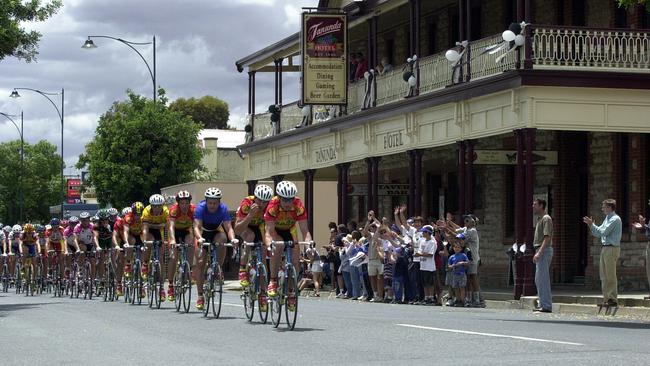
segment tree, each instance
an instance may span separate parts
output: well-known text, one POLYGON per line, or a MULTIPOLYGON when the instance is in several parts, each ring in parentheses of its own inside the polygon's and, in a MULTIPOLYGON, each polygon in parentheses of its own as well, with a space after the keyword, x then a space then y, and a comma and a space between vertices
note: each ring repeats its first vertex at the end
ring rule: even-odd
POLYGON ((57 147, 44 140, 32 145, 25 143, 24 162, 24 179, 21 181, 20 140, 0 143, 0 215, 5 222, 11 224, 19 222, 19 214, 21 182, 24 194, 24 221, 41 222, 47 222, 51 216, 48 208, 61 203, 60 190, 61 186, 60 175, 60 155, 56 154, 57 147))
POLYGON ((617 0, 618 4, 623 7, 629 8, 638 5, 645 5, 646 9, 650 11, 650 0, 617 0))
POLYGON ((135 201, 145 201, 152 193, 158 193, 161 187, 182 183, 192 179, 195 171, 200 168, 202 152, 197 139, 201 126, 180 112, 170 110, 167 106, 164 90, 159 89, 159 102, 152 101, 127 90, 128 100, 114 103, 112 107, 101 116, 93 140, 87 144, 85 153, 80 156, 77 168, 82 169, 86 166, 90 174, 89 184, 95 187, 99 204, 111 203, 118 207, 129 205, 135 201))
POLYGON ((212 96, 204 96, 198 99, 192 97, 188 99, 180 98, 171 103, 169 107, 171 110, 178 111, 190 116, 196 122, 200 123, 204 128, 213 129, 230 129, 227 123, 229 118, 229 108, 227 103, 219 99, 212 96))
POLYGON ((28 31, 20 24, 24 22, 44 21, 53 15, 62 7, 62 0, 53 0, 45 4, 40 0, 21 1, 19 0, 0 0, 0 61, 7 56, 13 56, 19 59, 23 59, 28 62, 35 60, 38 53, 38 43, 42 34, 34 30, 28 31))

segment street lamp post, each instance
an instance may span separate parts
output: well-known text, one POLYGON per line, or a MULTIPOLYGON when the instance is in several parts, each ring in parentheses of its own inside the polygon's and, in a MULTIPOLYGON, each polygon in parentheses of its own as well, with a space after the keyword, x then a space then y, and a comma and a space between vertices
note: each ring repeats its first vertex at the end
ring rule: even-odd
POLYGON ((24 120, 23 115, 23 110, 20 115, 21 118, 20 129, 12 117, 18 117, 18 115, 12 115, 0 112, 0 114, 10 120, 12 124, 16 127, 20 136, 21 142, 20 156, 21 164, 20 182, 19 213, 19 223, 22 224, 23 222, 24 198, 24 143, 23 124, 24 120))
POLYGON ((60 194, 61 196, 61 202, 60 217, 63 218, 65 195, 64 167, 64 89, 62 88, 60 93, 56 93, 44 92, 40 90, 29 88, 14 88, 10 96, 10 97, 15 98, 21 97, 17 90, 26 90, 35 92, 39 94, 48 99, 53 106, 56 110, 60 118, 61 128, 61 190, 60 194), (61 108, 59 109, 52 99, 48 96, 53 95, 61 95, 61 108))
POLYGON ((152 42, 134 42, 128 41, 123 39, 110 36, 102 35, 94 35, 92 36, 88 36, 87 39, 82 46, 82 48, 87 49, 92 49, 97 48, 92 39, 93 38, 106 38, 114 40, 123 43, 137 53, 145 64, 149 72, 152 79, 153 85, 153 100, 155 104, 157 98, 156 83, 156 39, 154 34, 152 42), (148 45, 153 44, 153 71, 149 64, 143 56, 134 46, 148 45))

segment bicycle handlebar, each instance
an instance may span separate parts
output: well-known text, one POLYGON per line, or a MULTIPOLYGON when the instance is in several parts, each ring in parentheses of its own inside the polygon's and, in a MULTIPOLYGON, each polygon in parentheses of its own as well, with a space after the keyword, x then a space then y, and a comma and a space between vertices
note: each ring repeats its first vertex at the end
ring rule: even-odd
POLYGON ((234 246, 231 242, 225 243, 219 243, 207 242, 203 242, 200 244, 204 247, 207 247, 213 245, 213 244, 216 246, 233 247, 234 246))

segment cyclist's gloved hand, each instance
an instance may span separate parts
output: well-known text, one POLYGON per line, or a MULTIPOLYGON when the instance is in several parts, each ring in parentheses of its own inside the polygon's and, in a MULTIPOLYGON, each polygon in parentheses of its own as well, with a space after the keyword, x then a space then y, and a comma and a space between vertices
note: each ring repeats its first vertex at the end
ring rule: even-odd
POLYGON ((231 241, 232 244, 235 245, 239 244, 239 240, 237 238, 233 238, 231 241))

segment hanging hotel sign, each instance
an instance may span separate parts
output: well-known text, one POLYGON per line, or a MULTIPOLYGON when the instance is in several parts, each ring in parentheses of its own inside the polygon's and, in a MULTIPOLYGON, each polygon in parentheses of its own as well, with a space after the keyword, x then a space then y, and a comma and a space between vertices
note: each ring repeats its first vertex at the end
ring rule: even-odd
POLYGON ((345 105, 347 101, 348 62, 347 55, 347 19, 345 14, 321 13, 313 13, 303 12, 302 17, 301 44, 302 64, 302 94, 301 98, 302 104, 327 105, 345 105))
MULTIPOLYGON (((517 150, 475 150, 474 155, 473 164, 480 165, 517 165, 517 150)), ((533 165, 558 165, 558 155, 557 151, 533 151, 533 165)))

